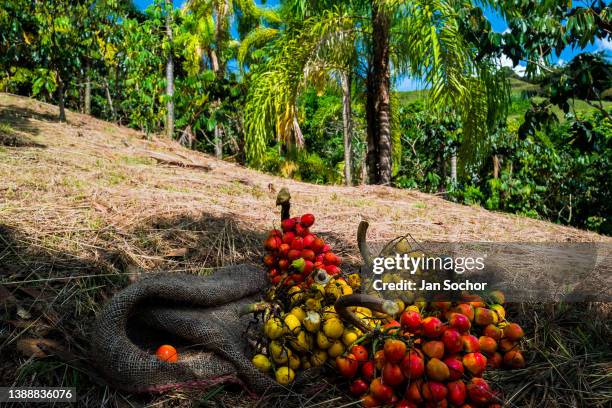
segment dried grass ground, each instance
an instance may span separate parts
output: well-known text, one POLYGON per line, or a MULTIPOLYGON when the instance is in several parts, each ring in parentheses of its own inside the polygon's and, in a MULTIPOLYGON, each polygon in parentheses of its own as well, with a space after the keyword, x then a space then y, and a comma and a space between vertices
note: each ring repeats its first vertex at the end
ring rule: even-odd
MULTIPOLYGON (((370 220, 369 240, 381 242, 409 232, 418 240, 461 241, 612 241, 611 237, 513 215, 490 212, 481 208, 458 205, 427 194, 378 186, 345 187, 312 185, 268 175, 183 148, 174 142, 154 137, 148 139, 141 133, 76 113, 68 113, 68 123, 56 122, 57 107, 26 98, 0 93, 0 317, 0 385, 74 384, 81 390, 80 405, 155 406, 187 406, 197 402, 211 405, 254 405, 241 391, 218 389, 190 396, 180 393, 158 397, 129 396, 105 387, 87 360, 88 327, 102 303, 140 274, 164 270, 207 274, 211 267, 240 262, 259 262, 261 241, 266 231, 278 224, 278 212, 273 203, 278 190, 285 186, 292 192, 293 213, 312 212, 317 215, 316 232, 332 243, 352 268, 359 263, 355 236, 358 223, 363 218, 370 220), (47 338, 48 350, 33 349, 28 339, 47 338)), ((528 405, 559 399, 559 395, 577 395, 563 406, 578 406, 588 399, 593 405, 612 402, 609 317, 605 308, 536 305, 528 308, 519 305, 522 322, 531 326, 531 342, 549 358, 548 366, 518 375, 539 374, 527 388, 525 378, 514 379, 517 393, 509 404, 528 405), (558 353, 569 344, 563 336, 574 335, 577 326, 587 335, 588 343, 571 338, 571 349, 558 353), (573 380, 559 383, 560 370, 573 373, 573 380), (579 353, 580 359, 574 364, 574 353, 579 353)), ((334 387, 327 387, 325 392, 311 399, 291 397, 299 405, 337 406, 346 401, 334 387)), ((282 406, 290 401, 275 397, 261 404, 282 406)))

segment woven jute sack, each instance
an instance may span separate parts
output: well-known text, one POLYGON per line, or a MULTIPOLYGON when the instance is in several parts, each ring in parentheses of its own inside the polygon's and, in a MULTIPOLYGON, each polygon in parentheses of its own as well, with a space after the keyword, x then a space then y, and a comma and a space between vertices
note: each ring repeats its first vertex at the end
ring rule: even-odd
POLYGON ((222 383, 237 383, 245 385, 252 392, 261 394, 279 385, 270 378, 258 371, 251 363, 248 354, 249 347, 245 333, 253 317, 238 315, 242 306, 260 300, 262 291, 267 287, 265 271, 252 265, 237 265, 218 269, 208 277, 173 273, 156 274, 144 278, 116 294, 101 311, 93 328, 92 345, 93 358, 110 383, 116 387, 131 392, 161 392, 178 388, 203 388, 222 383), (179 360, 173 363, 159 361, 154 354, 156 347, 165 343, 175 345, 179 350, 179 360))

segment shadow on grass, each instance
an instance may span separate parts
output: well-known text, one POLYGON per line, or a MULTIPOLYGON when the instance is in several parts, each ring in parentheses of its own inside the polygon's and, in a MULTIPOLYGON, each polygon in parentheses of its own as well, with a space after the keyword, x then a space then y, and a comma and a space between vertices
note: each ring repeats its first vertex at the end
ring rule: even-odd
POLYGON ((57 117, 47 114, 41 113, 33 109, 26 108, 19 106, 8 104, 0 107, 0 145, 11 147, 32 147, 45 148, 46 146, 35 141, 23 133, 35 136, 40 133, 40 128, 36 123, 32 122, 32 118, 45 121, 57 121, 57 117))
MULTIPOLYGON (((24 386, 75 386, 79 392, 79 405, 115 405, 120 401, 131 401, 139 405, 167 400, 169 396, 133 396, 109 388, 90 358, 90 327, 102 305, 116 293, 143 274, 162 272, 176 272, 203 275, 211 273, 215 267, 241 263, 260 263, 265 233, 242 228, 233 216, 217 217, 203 212, 198 216, 155 217, 147 220, 129 231, 118 231, 109 226, 98 232, 95 245, 82 246, 80 254, 71 253, 74 249, 61 249, 62 233, 48 232, 59 239, 41 241, 7 225, 0 225, 0 383, 24 386), (46 247, 44 242, 53 242, 53 247, 46 247), (53 347, 40 346, 42 340, 53 347)), ((212 396, 206 391, 193 391, 190 398, 197 400, 202 398, 213 404, 221 398, 249 398, 245 391, 231 386, 224 386, 223 391, 212 396)), ((173 401, 173 406, 192 406, 181 397, 173 401)), ((84 243, 91 243, 91 236, 80 236, 84 243)), ((70 236, 72 242, 80 237, 70 236)))

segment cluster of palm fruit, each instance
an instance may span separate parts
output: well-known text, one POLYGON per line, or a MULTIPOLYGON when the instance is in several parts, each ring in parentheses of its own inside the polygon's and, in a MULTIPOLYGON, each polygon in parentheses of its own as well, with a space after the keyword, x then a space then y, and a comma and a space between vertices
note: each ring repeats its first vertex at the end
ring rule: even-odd
MULTIPOLYGON (((306 214, 299 218, 285 218, 281 225, 283 231, 273 229, 264 243, 268 254, 264 259, 273 286, 266 296, 266 300, 248 312, 260 312, 263 318, 262 335, 258 337, 257 350, 252 362, 260 371, 270 374, 283 386, 292 383, 299 371, 324 365, 331 367, 349 381, 349 390, 364 406, 429 407, 453 406, 467 408, 479 406, 497 407, 500 397, 482 377, 487 368, 522 368, 526 364, 519 343, 524 334, 520 326, 506 320, 504 295, 498 291, 488 293, 485 299, 475 295, 465 294, 456 301, 433 301, 415 300, 414 293, 403 293, 395 302, 364 294, 349 296, 362 290, 368 291, 368 276, 362 286, 361 274, 342 274, 340 260, 327 245, 309 231, 315 216, 306 214)), ((386 251, 421 256, 417 251, 413 253, 405 238, 389 244, 386 251)), ((401 279, 401 275, 392 271, 382 276, 392 280, 401 279)), ((423 278, 428 272, 418 271, 416 275, 423 278)))
MULTIPOLYGON (((289 302, 277 303, 273 306, 265 306, 263 314, 263 341, 259 341, 258 352, 251 360, 260 371, 273 374, 277 382, 283 385, 293 382, 298 371, 332 362, 338 357, 344 354, 353 343, 364 335, 362 331, 342 320, 334 308, 334 304, 339 297, 352 294, 360 285, 359 276, 355 274, 348 277, 333 276, 321 269, 312 273, 316 275, 311 283, 304 282, 291 286, 287 292, 289 302)), ((365 308, 360 308, 356 311, 363 317, 372 317, 372 312, 365 308)))
POLYGON ((340 266, 341 260, 322 239, 309 231, 316 219, 313 214, 305 214, 300 217, 286 218, 281 221, 281 230, 275 229, 270 232, 264 243, 266 251, 263 261, 268 269, 268 276, 273 286, 267 295, 267 301, 262 307, 264 340, 258 344, 259 352, 251 360, 260 371, 273 374, 277 382, 286 386, 293 381, 298 370, 322 365, 345 353, 348 346, 363 335, 361 331, 343 322, 334 309, 334 304, 339 297, 350 294, 361 285, 359 274, 352 274, 345 278, 341 273, 340 266))
POLYGON ((281 230, 275 229, 270 232, 264 244, 267 253, 262 260, 268 269, 268 276, 273 285, 281 284, 285 286, 291 286, 306 281, 307 285, 313 282, 311 275, 317 269, 325 270, 330 276, 339 275, 341 259, 331 251, 331 247, 320 238, 310 232, 310 228, 315 222, 314 214, 305 214, 300 217, 287 218, 281 221, 281 230))
POLYGON ((444 407, 448 406, 468 408, 478 406, 499 407, 500 397, 482 377, 487 368, 522 368, 525 364, 519 343, 524 334, 519 324, 508 322, 505 317, 504 296, 500 291, 488 293, 487 302, 478 296, 466 295, 461 302, 418 302, 407 307, 397 316, 399 320, 390 320, 379 333, 375 331, 366 336, 361 344, 351 346, 346 353, 336 359, 336 367, 341 375, 350 379, 350 391, 367 407, 390 405, 397 407, 444 407))

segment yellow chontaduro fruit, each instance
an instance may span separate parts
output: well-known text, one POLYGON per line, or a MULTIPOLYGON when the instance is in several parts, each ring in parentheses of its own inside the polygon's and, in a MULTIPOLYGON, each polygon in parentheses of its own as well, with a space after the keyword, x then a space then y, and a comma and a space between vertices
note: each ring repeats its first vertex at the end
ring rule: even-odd
POLYGON ((290 314, 295 316, 300 322, 304 322, 303 321, 306 315, 306 312, 300 307, 295 306, 290 312, 290 314))
POLYGON ((506 313, 506 312, 503 306, 498 304, 495 304, 491 306, 490 309, 496 312, 500 319, 498 320, 502 320, 505 319, 506 313))
POLYGON ((357 273, 353 273, 348 276, 348 282, 347 282, 351 288, 356 289, 360 287, 361 287, 361 283, 362 283, 360 275, 357 273))
POLYGON ((310 298, 306 300, 305 303, 306 308, 312 311, 313 310, 320 310, 321 308, 321 303, 320 299, 310 298))
POLYGON ((406 307, 404 301, 400 299, 396 299, 395 302, 397 304, 398 308, 398 313, 400 313, 404 311, 406 307))
POLYGON ((353 293, 353 290, 349 285, 345 284, 340 286, 340 297, 349 295, 353 293))
POLYGON ((405 312, 412 311, 419 313, 420 313, 420 310, 418 306, 416 305, 411 305, 407 307, 406 306, 405 312))
POLYGON ((273 360, 278 364, 283 364, 287 363, 290 354, 292 354, 290 350, 285 347, 278 341, 275 340, 270 343, 269 349, 270 347, 270 354, 273 360))
POLYGON ((284 322, 288 331, 295 334, 300 329, 301 325, 300 321, 299 320, 296 316, 292 314, 289 314, 284 317, 284 322))
POLYGON ((343 322, 339 319, 334 317, 327 320, 323 323, 323 331, 326 336, 333 339, 337 339, 341 337, 344 330, 343 322))
POLYGON ((283 385, 287 385, 293 382, 295 375, 294 371, 290 367, 284 366, 277 369, 275 375, 276 380, 279 384, 283 385))
POLYGON ((303 291, 302 290, 299 286, 292 286, 287 292, 290 299, 292 303, 296 303, 302 299, 304 295, 303 291))
POLYGON ((330 347, 332 344, 332 340, 331 342, 325 335, 322 331, 318 331, 316 337, 317 335, 316 340, 318 347, 322 349, 326 349, 330 347))
POLYGON ((320 328, 321 319, 319 313, 318 313, 314 311, 310 311, 306 313, 306 316, 303 321, 303 324, 307 331, 311 332, 312 333, 318 332, 320 328))
POLYGON ((300 359, 298 356, 294 355, 290 355, 289 357, 288 364, 291 369, 296 370, 300 367, 300 359))
POLYGON ((339 356, 343 354, 345 350, 345 347, 341 340, 335 340, 331 346, 327 350, 327 352, 330 358, 334 359, 339 356))
POLYGON ((342 336, 342 341, 347 347, 354 343, 354 342, 362 336, 362 334, 360 330, 355 328, 351 328, 349 329, 345 329, 342 336))
POLYGON ((335 317, 337 318, 338 316, 337 312, 335 311, 335 307, 332 305, 328 306, 326 306, 323 310, 323 320, 326 320, 330 318, 335 317))
POLYGON ((313 353, 313 354, 310 359, 311 364, 313 367, 317 367, 323 365, 327 359, 328 356, 326 351, 324 350, 318 350, 313 353))
POLYGON ((366 317, 372 317, 372 312, 370 309, 363 307, 359 306, 361 307, 356 307, 354 310, 354 312, 357 316, 361 318, 366 317))
POLYGON ((282 336, 284 332, 282 321, 276 317, 272 317, 265 322, 264 329, 264 334, 270 339, 274 340, 282 336))
POLYGON ((310 288, 310 292, 313 294, 316 299, 321 299, 324 297, 325 293, 325 289, 322 285, 317 283, 313 283, 310 288))
POLYGON ((312 345, 312 340, 311 335, 300 329, 294 340, 290 340, 290 344, 296 351, 301 352, 307 351, 311 349, 312 345))
POLYGON ((340 295, 340 285, 335 282, 337 281, 331 279, 325 287, 325 294, 328 296, 334 298, 332 299, 337 299, 340 295))
POLYGON ((269 372, 272 366, 270 361, 267 356, 266 356, 262 354, 258 354, 253 357, 252 362, 258 370, 265 373, 269 372))

